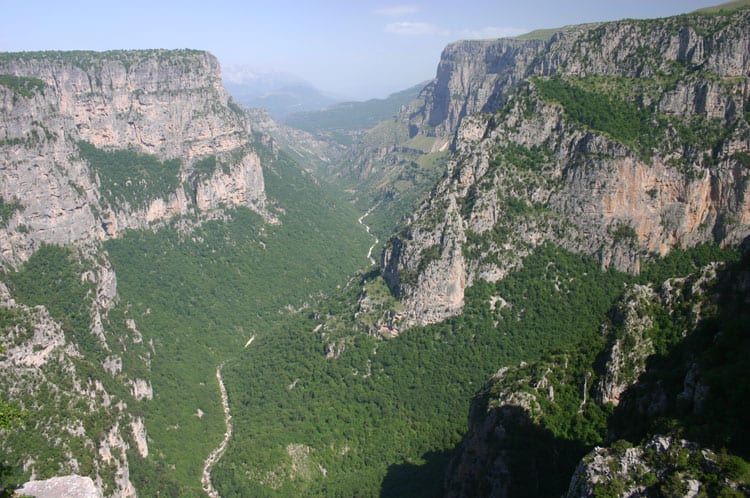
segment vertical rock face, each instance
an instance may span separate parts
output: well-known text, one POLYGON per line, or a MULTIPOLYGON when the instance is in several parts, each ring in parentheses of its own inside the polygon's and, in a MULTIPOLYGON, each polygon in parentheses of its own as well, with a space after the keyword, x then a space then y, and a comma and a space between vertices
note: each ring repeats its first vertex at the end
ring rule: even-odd
MULTIPOLYGON (((393 239, 384 254, 383 265, 383 274, 390 287, 403 290, 402 297, 410 296, 409 305, 396 319, 408 325, 434 323, 460 312, 463 307, 463 297, 467 282, 466 264, 460 245, 465 239, 459 219, 458 206, 453 202, 444 213, 443 231, 422 230, 418 229, 403 239, 393 239), (421 251, 415 251, 414 247, 420 247, 421 251)), ((399 333, 395 328, 392 333, 399 333)))
POLYGON ((224 206, 247 206, 266 216, 263 179, 258 156, 248 144, 248 125, 242 113, 232 105, 222 85, 219 64, 211 54, 197 51, 155 51, 18 53, 0 55, 0 72, 9 83, 0 86, 0 170, 0 194, 6 203, 15 202, 19 208, 4 222, 7 235, 0 243, 0 257, 14 264, 26 260, 40 243, 73 244, 89 243, 112 236, 127 228, 142 228, 175 216, 209 211, 224 206), (152 190, 156 181, 132 176, 127 182, 139 182, 146 202, 142 205, 120 199, 107 201, 105 196, 113 187, 78 146, 82 141, 104 152, 124 149, 162 161, 179 160, 171 192, 152 190), (198 162, 215 156, 222 167, 196 172, 198 162))
POLYGON ((462 310, 464 287, 478 278, 495 281, 520 264, 533 248, 546 240, 599 259, 603 267, 638 273, 643 260, 655 255, 666 255, 673 247, 689 247, 708 241, 724 245, 739 243, 750 233, 750 82, 750 8, 719 16, 692 15, 649 21, 626 21, 568 28, 545 42, 506 40, 456 43, 445 49, 436 80, 423 91, 424 106, 411 118, 419 134, 452 134, 454 153, 445 176, 410 220, 407 231, 387 245, 382 265, 391 289, 403 299, 406 309, 399 327, 437 322, 462 310), (598 121, 602 116, 614 116, 611 123, 598 121))
POLYGON ((495 40, 461 41, 451 44, 443 51, 435 80, 426 87, 421 96, 425 103, 415 116, 415 123, 425 135, 444 136, 456 131, 462 118, 478 112, 491 112, 498 109, 503 103, 505 91, 524 77, 528 66, 545 46, 544 42, 536 40, 527 42, 506 39, 495 40))
MULTIPOLYGON (((60 119, 70 120, 72 127, 68 132, 100 148, 122 148, 131 146, 163 158, 186 157, 209 154, 238 147, 246 142, 242 120, 227 105, 229 97, 223 88, 218 61, 209 53, 189 50, 171 51, 75 52, 3 54, 0 73, 40 79, 44 84, 40 98, 60 115, 60 119)), ((21 118, 32 111, 40 122, 49 123, 50 119, 40 120, 36 109, 23 109, 38 102, 27 103, 17 100, 21 118)))
MULTIPOLYGON (((475 401, 471 404, 469 416, 469 429, 465 435, 457 453, 448 466, 445 487, 445 496, 450 497, 490 496, 500 498, 522 495, 518 488, 532 489, 528 483, 545 479, 544 473, 557 463, 551 459, 545 462, 535 461, 535 455, 530 458, 518 448, 524 446, 523 439, 534 435, 534 427, 543 413, 540 403, 543 399, 554 400, 554 392, 549 383, 552 378, 565 378, 567 365, 564 360, 559 364, 549 363, 529 366, 525 362, 514 368, 503 368, 493 376, 475 401), (522 476, 517 471, 519 467, 525 469, 522 476)), ((538 488, 528 495, 553 496, 538 488)), ((551 440, 547 457, 555 453, 551 440)))
MULTIPOLYGON (((669 71, 672 64, 677 63, 692 66, 728 78, 746 78, 750 59, 750 37, 746 29, 749 15, 747 10, 732 14, 731 25, 721 26, 721 21, 709 16, 692 15, 641 21, 626 21, 565 27, 546 40, 521 40, 507 39, 460 41, 449 45, 442 54, 435 79, 422 92, 423 105, 413 116, 415 126, 423 133, 429 135, 442 135, 455 133, 464 117, 480 112, 491 113, 500 109, 514 90, 515 84, 531 76, 570 75, 578 76, 606 75, 636 78, 650 77, 662 71, 669 71)), ((673 112, 708 112, 715 116, 727 110, 716 97, 717 82, 702 82, 694 87, 689 81, 661 103, 664 109, 670 107, 673 112)))
POLYGON ((653 325, 653 320, 645 311, 655 298, 655 294, 650 286, 636 285, 628 290, 616 312, 616 316, 623 329, 622 335, 615 338, 607 353, 605 372, 595 393, 596 401, 602 404, 611 403, 617 406, 622 395, 629 386, 633 384, 640 374, 645 370, 647 358, 655 352, 653 341, 648 337, 647 332, 653 325))

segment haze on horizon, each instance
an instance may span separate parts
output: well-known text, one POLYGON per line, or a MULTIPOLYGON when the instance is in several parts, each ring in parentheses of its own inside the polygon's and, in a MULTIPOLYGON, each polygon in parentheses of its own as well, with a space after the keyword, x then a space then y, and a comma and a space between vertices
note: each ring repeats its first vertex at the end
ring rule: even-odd
POLYGON ((688 12, 723 2, 719 0, 525 0, 408 1, 398 2, 324 0, 319 2, 280 0, 273 2, 231 0, 164 2, 134 0, 130 2, 54 1, 21 2, 0 0, 3 14, 0 18, 0 51, 145 49, 150 48, 191 48, 208 50, 219 58, 227 76, 255 73, 279 72, 295 75, 324 91, 342 98, 361 99, 381 97, 433 78, 443 48, 453 40, 515 36, 536 29, 616 19, 660 17, 688 12))

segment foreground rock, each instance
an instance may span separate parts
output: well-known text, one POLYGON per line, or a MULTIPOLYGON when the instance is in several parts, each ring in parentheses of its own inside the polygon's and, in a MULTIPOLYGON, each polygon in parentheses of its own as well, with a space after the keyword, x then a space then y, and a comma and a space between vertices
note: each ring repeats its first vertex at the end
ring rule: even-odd
POLYGON ((102 494, 98 489, 91 478, 74 475, 70 476, 56 477, 50 479, 39 481, 31 481, 25 484, 15 492, 19 495, 24 495, 39 498, 102 498, 102 494))

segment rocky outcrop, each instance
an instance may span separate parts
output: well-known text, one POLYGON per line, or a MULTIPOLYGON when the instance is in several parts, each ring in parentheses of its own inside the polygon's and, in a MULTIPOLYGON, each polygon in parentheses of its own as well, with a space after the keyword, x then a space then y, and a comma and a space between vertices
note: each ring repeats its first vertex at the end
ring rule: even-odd
MULTIPOLYGON (((459 451, 448 467, 445 488, 447 497, 490 496, 500 498, 518 495, 518 488, 528 488, 528 482, 539 481, 542 477, 543 467, 552 463, 539 461, 540 455, 519 451, 519 442, 527 437, 530 445, 535 426, 544 412, 542 405, 555 399, 554 389, 551 384, 552 377, 564 377, 566 368, 564 359, 557 367, 552 363, 536 366, 523 363, 513 368, 502 368, 492 377, 478 398, 472 402, 469 414, 470 427, 462 440, 459 451), (518 466, 525 467, 527 471, 521 476, 517 471, 518 466)), ((555 452, 552 442, 548 441, 550 454, 555 452)), ((537 489, 538 496, 546 495, 537 489)))
POLYGON ((117 491, 117 496, 128 497, 136 497, 136 491, 130 479, 130 468, 126 453, 130 447, 123 437, 119 427, 119 423, 115 423, 98 443, 98 454, 104 465, 113 466, 115 487, 117 491))
MULTIPOLYGON (((3 338, 3 357, 0 364, 6 368, 14 366, 25 368, 40 368, 49 362, 54 360, 57 353, 65 349, 66 343, 64 334, 60 325, 51 318, 47 310, 43 307, 32 309, 18 304, 12 299, 6 286, 0 281, 0 309, 7 310, 11 313, 23 316, 30 320, 31 327, 14 326, 3 338)), ((69 347, 66 353, 70 355, 76 355, 75 348, 69 347)))
POLYGON ((153 390, 150 381, 142 379, 136 379, 133 381, 131 381, 131 394, 136 400, 140 400, 147 399, 149 400, 153 398, 153 390))
POLYGON ((468 430, 447 470, 445 496, 560 496, 567 488, 567 497, 668 495, 673 496, 740 496, 748 493, 747 483, 742 476, 746 464, 735 454, 744 452, 745 429, 743 403, 746 384, 733 373, 746 367, 746 321, 749 290, 747 255, 744 262, 725 265, 709 264, 685 278, 671 278, 658 285, 632 285, 612 310, 600 331, 608 338, 603 349, 583 362, 577 351, 552 355, 538 362, 500 369, 470 405, 468 430), (582 435, 596 426, 597 413, 606 420, 606 434, 590 444, 587 455, 582 435), (728 397, 728 384, 738 385, 728 397), (671 432, 665 420, 678 429, 671 432))
POLYGON ((598 409, 589 407, 593 366, 585 364, 577 352, 551 354, 540 361, 501 368, 488 382, 472 402, 469 411, 469 427, 446 470, 445 496, 457 497, 489 496, 499 498, 517 496, 560 496, 568 486, 579 459, 585 454, 585 445, 571 437, 572 432, 580 435, 581 421, 597 415, 598 409))
POLYGON ((75 475, 67 476, 57 477, 41 481, 30 481, 16 491, 17 495, 39 498, 57 498, 61 497, 74 498, 101 498, 102 494, 98 489, 91 478, 75 475))
MULTIPOLYGON (((128 473, 127 444, 120 433, 118 419, 128 405, 108 392, 101 381, 80 375, 78 365, 87 360, 81 349, 66 333, 62 325, 54 320, 44 306, 30 307, 16 303, 5 286, 0 281, 0 309, 5 320, 1 323, 0 348, 5 351, 0 357, 0 366, 4 374, 0 380, 0 389, 4 400, 12 402, 27 414, 20 432, 10 431, 0 434, 0 443, 7 454, 24 462, 24 471, 30 473, 32 478, 39 477, 38 448, 55 448, 45 452, 45 458, 57 459, 55 466, 59 473, 88 473, 89 477, 73 479, 63 478, 48 481, 27 483, 23 493, 33 496, 79 496, 76 490, 86 491, 91 478, 96 478, 95 496, 102 496, 102 490, 106 490, 107 496, 134 496, 135 492, 128 473), (114 423, 104 441, 96 441, 99 436, 92 428, 103 420, 114 423), (81 448, 90 455, 99 443, 98 459, 79 453, 81 448)), ((88 368, 96 370, 97 364, 91 361, 88 368)))
MULTIPOLYGON (((407 325, 434 323, 460 312, 463 307, 463 294, 468 283, 466 264, 461 247, 465 239, 457 205, 454 199, 449 196, 448 205, 441 226, 441 231, 423 230, 418 227, 403 238, 391 240, 384 251, 382 263, 384 278, 392 289, 399 289, 399 297, 408 297, 406 309, 398 315, 394 323, 403 323, 407 325), (413 250, 418 246, 420 251, 413 250)), ((391 333, 398 333, 397 327, 391 327, 391 333)))
MULTIPOLYGON (((712 263, 690 278, 675 278, 665 281, 661 287, 655 290, 649 285, 633 285, 626 290, 621 300, 612 311, 612 320, 611 329, 604 331, 612 337, 605 355, 606 361, 604 370, 593 395, 600 404, 611 403, 616 406, 627 389, 638 381, 639 376, 646 371, 648 357, 656 353, 654 342, 655 331, 654 312, 657 307, 666 310, 668 314, 681 313, 684 322, 685 332, 699 323, 711 286, 716 283, 718 265, 712 263)), ((703 404, 706 386, 700 382, 697 365, 693 364, 685 378, 685 392, 682 396, 690 399, 691 404, 703 404)))
POLYGON ((653 326, 653 319, 646 310, 650 307, 655 299, 655 294, 652 288, 646 285, 635 285, 626 291, 625 295, 614 311, 614 320, 621 328, 619 334, 615 332, 615 338, 608 350, 605 370, 594 396, 597 402, 602 404, 611 403, 615 405, 619 404, 620 398, 626 389, 636 381, 641 373, 645 371, 647 358, 655 352, 653 341, 648 333, 653 326))
POLYGON ((40 243, 85 244, 111 237, 128 228, 143 228, 175 216, 205 212, 223 207, 247 206, 267 216, 262 172, 258 156, 248 142, 248 123, 241 110, 232 103, 222 85, 218 60, 203 51, 154 51, 82 52, 55 52, 4 54, 0 60, 0 74, 10 75, 15 85, 0 86, 0 159, 0 197, 20 205, 11 218, 5 222, 7 235, 0 244, 0 258, 13 264, 26 260, 40 243), (165 160, 179 160, 171 191, 162 193, 153 185, 157 180, 129 179, 140 182, 145 204, 107 199, 107 191, 113 189, 78 146, 82 141, 100 150, 126 149, 165 160), (213 157, 220 167, 200 168, 200 161, 213 157))
POLYGON ((729 469, 731 465, 731 457, 720 455, 687 440, 655 435, 651 440, 642 445, 634 446, 622 440, 610 448, 596 448, 583 459, 576 470, 567 493, 567 498, 579 498, 612 495, 626 498, 647 496, 657 489, 662 495, 691 497, 716 494, 720 490, 729 495, 743 496, 748 490, 729 469))
POLYGON ((750 134, 747 113, 750 65, 748 56, 750 9, 723 16, 687 16, 649 21, 627 21, 570 28, 545 42, 495 41, 463 42, 450 46, 419 118, 431 127, 419 133, 454 133, 454 153, 445 174, 399 236, 386 245, 381 267, 392 290, 402 298, 406 310, 396 328, 439 321, 462 310, 464 287, 479 278, 494 282, 522 263, 524 256, 545 240, 597 258, 603 267, 638 273, 643 261, 654 255, 664 256, 674 247, 690 247, 705 242, 736 244, 750 234, 750 175, 747 168, 750 134), (650 138, 639 128, 627 138, 617 126, 602 125, 586 120, 578 109, 598 99, 642 114, 637 127, 653 127, 650 138), (578 94, 577 101, 550 90, 551 80, 578 94))
POLYGON ((148 445, 146 427, 142 417, 134 417, 132 420, 130 425, 137 451, 142 458, 148 457, 149 452, 148 445))

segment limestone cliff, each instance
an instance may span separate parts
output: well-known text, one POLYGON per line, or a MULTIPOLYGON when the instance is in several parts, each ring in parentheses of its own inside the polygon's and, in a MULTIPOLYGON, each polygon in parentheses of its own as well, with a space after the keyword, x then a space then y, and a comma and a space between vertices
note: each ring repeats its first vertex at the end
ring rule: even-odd
MULTIPOLYGON (((601 75, 635 78, 649 78, 662 73, 672 73, 675 64, 687 65, 726 78, 746 78, 749 59, 750 37, 747 33, 748 11, 744 9, 731 14, 716 16, 693 14, 660 19, 589 24, 562 28, 545 40, 537 39, 519 40, 511 39, 460 41, 449 45, 443 52, 436 77, 420 94, 423 104, 412 116, 413 131, 433 135, 455 134, 463 118, 479 113, 493 113, 501 109, 515 89, 515 85, 533 76, 567 75, 581 77, 601 75)), ((659 105, 674 112, 706 112, 717 117, 729 110, 719 88, 721 80, 705 81, 690 79, 679 84, 677 90, 669 93, 659 105)), ((741 111, 741 106, 729 112, 741 111)))
POLYGON ((88 243, 112 236, 127 228, 141 228, 174 216, 208 211, 222 206, 244 205, 265 214, 265 195, 259 158, 248 144, 248 125, 242 112, 232 103, 222 85, 218 61, 208 53, 195 51, 156 51, 8 53, 0 55, 0 75, 4 75, 0 87, 0 166, 2 170, 0 196, 7 203, 14 202, 17 208, 5 221, 5 232, 0 250, 4 260, 14 264, 26 260, 40 243, 88 243), (163 161, 177 160, 167 188, 157 189, 156 180, 138 176, 136 171, 126 179, 122 170, 106 176, 79 144, 91 145, 97 151, 126 150, 163 161), (109 203, 108 194, 113 188, 139 190, 144 201, 138 204, 126 195, 109 203), (212 168, 206 168, 206 159, 216 158, 212 168))
POLYGON ((460 41, 450 45, 444 49, 437 70, 436 78, 422 91, 423 104, 412 116, 412 127, 426 135, 442 136, 454 134, 464 117, 479 113, 493 112, 499 109, 511 88, 526 77, 529 66, 547 45, 541 40, 525 41, 508 39, 489 40, 460 41))
POLYGON ((399 327, 438 322, 462 310, 464 288, 478 278, 494 282, 522 263, 526 254, 543 241, 550 240, 568 249, 597 257, 603 266, 638 273, 643 260, 668 253, 672 247, 689 247, 709 240, 724 245, 737 243, 750 233, 750 196, 748 191, 750 136, 748 113, 750 106, 750 9, 715 16, 691 15, 648 21, 625 21, 568 28, 545 42, 509 40, 456 43, 445 50, 436 79, 425 91, 423 108, 412 117, 417 134, 453 134, 454 152, 444 177, 409 221, 407 229, 387 244, 382 262, 383 273, 391 288, 405 303, 399 327))

